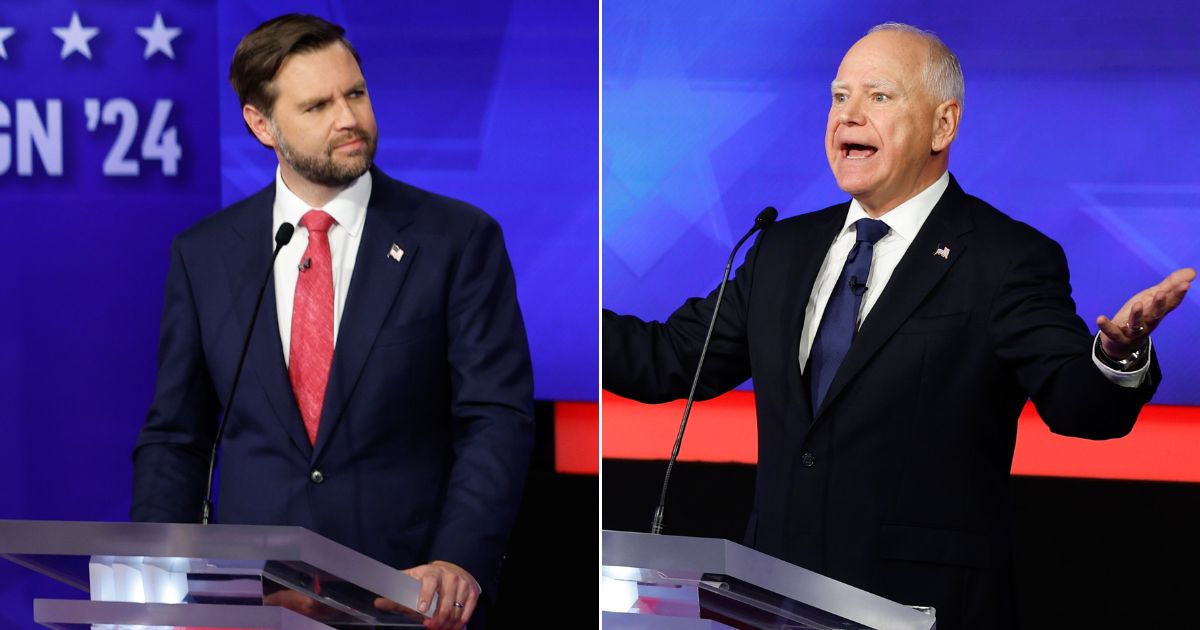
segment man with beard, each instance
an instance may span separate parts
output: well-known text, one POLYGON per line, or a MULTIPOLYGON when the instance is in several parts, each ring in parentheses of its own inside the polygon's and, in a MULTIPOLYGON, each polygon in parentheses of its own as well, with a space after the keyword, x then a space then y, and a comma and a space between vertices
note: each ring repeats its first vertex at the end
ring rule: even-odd
POLYGON ((199 522, 209 460, 222 410, 225 416, 217 522, 300 525, 403 570, 422 582, 422 610, 438 595, 439 606, 427 627, 461 628, 496 586, 500 561, 518 506, 532 443, 532 378, 528 348, 509 261, 496 221, 474 207, 394 181, 372 165, 378 133, 359 57, 338 26, 311 16, 287 15, 266 22, 245 37, 235 51, 230 74, 249 131, 276 154, 279 164, 274 184, 189 228, 174 241, 166 287, 155 398, 134 452, 133 519, 142 521, 199 522), (232 407, 227 399, 263 276, 271 262, 272 237, 285 222, 295 225, 295 235, 276 260, 232 407))

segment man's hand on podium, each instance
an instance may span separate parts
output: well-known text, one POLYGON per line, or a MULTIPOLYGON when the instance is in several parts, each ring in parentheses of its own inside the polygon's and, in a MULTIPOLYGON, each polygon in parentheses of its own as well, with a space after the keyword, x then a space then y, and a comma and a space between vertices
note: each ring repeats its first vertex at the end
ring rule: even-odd
MULTIPOLYGON (((434 615, 423 623, 429 630, 461 630, 468 622, 476 606, 481 589, 478 583, 469 572, 457 565, 449 562, 437 560, 430 563, 404 570, 404 573, 421 581, 421 591, 419 601, 419 611, 423 613, 427 610, 434 594, 438 594, 438 608, 434 615)), ((401 612, 408 609, 395 602, 380 597, 376 602, 376 607, 395 612, 401 612)))

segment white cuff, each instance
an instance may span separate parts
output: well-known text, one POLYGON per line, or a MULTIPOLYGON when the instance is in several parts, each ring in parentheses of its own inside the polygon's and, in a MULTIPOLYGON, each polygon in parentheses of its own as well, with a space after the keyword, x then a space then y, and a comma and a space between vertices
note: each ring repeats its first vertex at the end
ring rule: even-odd
MULTIPOLYGON (((1137 388, 1143 384, 1147 376, 1152 358, 1150 354, 1153 341, 1147 338, 1146 352, 1148 353, 1147 360, 1144 365, 1135 371, 1125 372, 1114 369, 1101 362, 1095 351, 1091 353, 1094 364, 1109 381, 1119 386, 1127 388, 1137 388)), ((1097 334, 1092 348, 1098 348, 1099 333, 1097 334)))

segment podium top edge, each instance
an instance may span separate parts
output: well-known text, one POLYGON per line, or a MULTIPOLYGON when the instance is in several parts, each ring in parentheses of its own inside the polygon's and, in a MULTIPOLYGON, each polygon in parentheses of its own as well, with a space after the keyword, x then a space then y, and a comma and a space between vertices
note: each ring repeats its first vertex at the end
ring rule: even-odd
POLYGON ((420 587, 419 581, 384 563, 302 527, 269 525, 70 521, 0 520, 0 557, 9 557, 21 564, 20 556, 68 556, 85 557, 104 556, 196 559, 238 563, 301 562, 403 604, 409 602, 415 607, 420 587))
POLYGON ((0 554, 150 556, 162 557, 233 558, 249 560, 263 560, 302 561, 307 549, 337 544, 301 527, 291 526, 227 525, 80 521, 0 520, 0 554))
POLYGON ((934 619, 917 610, 737 543, 723 539, 602 530, 602 563, 604 567, 638 569, 636 580, 645 580, 648 573, 664 580, 701 580, 707 575, 723 575, 743 581, 779 595, 881 630, 930 630, 934 619))

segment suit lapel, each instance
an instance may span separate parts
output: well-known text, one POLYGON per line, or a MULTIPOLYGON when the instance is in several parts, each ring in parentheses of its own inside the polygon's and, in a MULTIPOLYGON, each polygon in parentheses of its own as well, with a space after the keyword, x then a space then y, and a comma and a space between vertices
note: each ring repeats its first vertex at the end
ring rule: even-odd
MULTIPOLYGON (((273 276, 263 295, 263 302, 248 351, 246 371, 252 371, 262 385, 276 419, 295 446, 306 456, 310 456, 311 450, 294 396, 284 361, 279 331, 273 276)), ((234 296, 235 309, 241 328, 239 339, 243 338, 250 324, 259 285, 271 261, 271 221, 274 198, 274 183, 253 199, 234 226, 240 237, 226 250, 224 258, 234 296)))
POLYGON ((817 416, 818 421, 848 384, 913 312, 926 298, 966 249, 967 241, 962 237, 973 228, 969 218, 961 209, 965 194, 951 176, 950 184, 902 258, 882 294, 861 326, 846 356, 836 374, 817 416), (948 247, 951 253, 946 259, 934 253, 943 247, 948 247))
POLYGON ((319 457, 340 421, 380 329, 392 308, 417 252, 418 244, 403 231, 413 220, 413 207, 394 197, 396 185, 378 170, 373 170, 373 188, 349 290, 341 319, 313 457, 314 461, 319 457), (394 244, 404 252, 398 261, 388 255, 394 244))
MULTIPOLYGON (((811 410, 810 393, 804 383, 799 357, 800 344, 807 305, 822 264, 830 246, 844 223, 849 203, 834 207, 813 217, 816 223, 812 230, 813 238, 805 240, 803 245, 796 248, 792 255, 791 264, 787 265, 788 273, 782 295, 795 296, 790 309, 783 311, 782 329, 788 332, 785 350, 788 354, 783 359, 785 365, 789 366, 787 380, 792 400, 790 409, 804 409, 806 414, 811 410)), ((803 426, 807 427, 810 423, 804 421, 803 426)))

